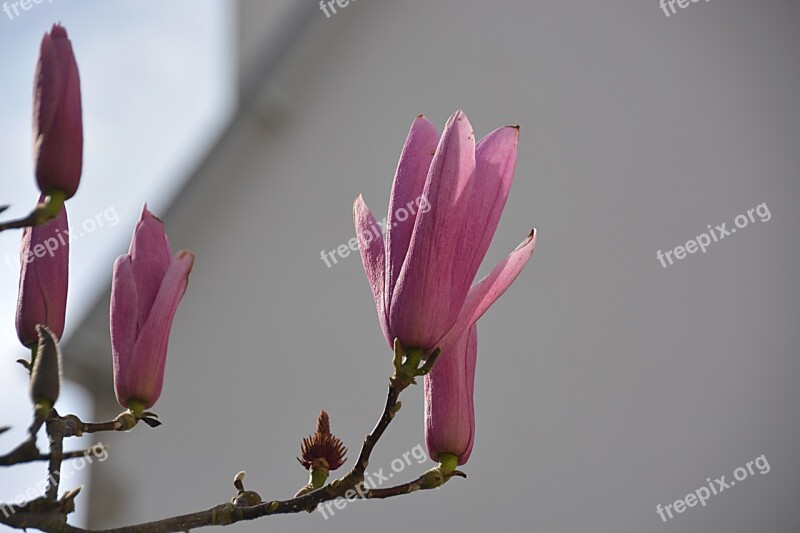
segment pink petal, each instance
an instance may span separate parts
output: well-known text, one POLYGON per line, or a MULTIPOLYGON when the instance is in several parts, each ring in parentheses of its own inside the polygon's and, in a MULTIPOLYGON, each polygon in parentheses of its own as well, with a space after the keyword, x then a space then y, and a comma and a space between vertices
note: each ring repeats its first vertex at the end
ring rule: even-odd
POLYGON ((157 401, 161 393, 170 331, 174 316, 188 283, 188 278, 194 262, 194 254, 181 250, 171 262, 160 286, 156 298, 137 339, 130 358, 131 360, 126 375, 127 386, 131 397, 144 402, 147 409, 157 401))
POLYGON ((420 212, 417 217, 407 255, 394 288, 390 304, 389 323, 393 332, 408 347, 427 348, 452 326, 467 294, 465 289, 460 295, 456 290, 459 278, 457 260, 458 243, 466 217, 475 168, 475 142, 472 127, 464 113, 458 110, 448 121, 432 162, 423 193, 432 207, 427 213, 420 212))
POLYGON ((519 134, 519 127, 503 127, 492 132, 477 143, 476 150, 476 162, 475 179, 468 210, 470 215, 467 219, 458 255, 461 259, 462 263, 458 270, 461 282, 459 292, 469 290, 493 238, 510 191, 517 159, 517 149, 519 134))
MULTIPOLYGON (((64 205, 54 219, 43 225, 25 228, 23 232, 20 257, 21 267, 17 307, 16 324, 19 339, 25 346, 38 342, 37 324, 44 325, 60 338, 64 331, 68 286, 69 248, 69 228, 66 207, 64 205)), ((45 199, 43 194, 39 199, 40 203, 45 199)))
POLYGON ((393 346, 393 339, 387 321, 384 300, 385 289, 384 285, 385 279, 385 245, 376 219, 365 203, 360 194, 354 202, 353 212, 355 228, 364 269, 372 291, 381 328, 389 346, 393 346))
POLYGON ((475 426, 473 397, 477 352, 477 327, 473 326, 457 340, 447 352, 442 352, 429 375, 424 379, 425 437, 429 455, 433 460, 439 460, 439 453, 448 453, 457 456, 459 465, 466 463, 472 450, 474 439, 475 426))
POLYGON ((386 240, 387 265, 388 275, 385 290, 384 302, 391 302, 393 287, 406 257, 419 207, 417 203, 422 195, 431 164, 439 139, 436 127, 421 114, 412 125, 401 154, 392 187, 387 218, 386 240), (404 221, 395 220, 400 209, 412 210, 416 213, 404 221))
POLYGON ((129 251, 133 273, 137 286, 139 312, 137 320, 138 330, 142 330, 149 311, 152 306, 171 261, 171 250, 166 235, 163 222, 152 214, 145 204, 139 221, 136 226, 129 251))
POLYGON ((490 274, 472 286, 457 320, 450 330, 437 342, 432 346, 440 348, 443 352, 456 342, 459 336, 478 320, 488 309, 510 286, 522 270, 532 254, 536 241, 536 230, 534 229, 524 241, 507 257, 496 266, 490 274))
POLYGON ((127 407, 127 401, 132 397, 127 385, 126 377, 130 367, 130 357, 137 336, 138 306, 136 283, 130 258, 127 254, 116 258, 113 269, 110 308, 110 328, 113 362, 113 372, 115 392, 117 399, 121 406, 127 407))

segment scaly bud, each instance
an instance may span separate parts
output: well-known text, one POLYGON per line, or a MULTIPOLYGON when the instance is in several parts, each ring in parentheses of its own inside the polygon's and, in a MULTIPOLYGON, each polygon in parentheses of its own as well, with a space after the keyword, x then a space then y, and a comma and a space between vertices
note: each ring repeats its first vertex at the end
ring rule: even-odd
POLYGON ((57 337, 46 327, 39 325, 36 329, 39 336, 38 348, 34 363, 30 381, 30 395, 34 404, 48 410, 54 405, 58 398, 60 390, 61 371, 61 354, 57 337))

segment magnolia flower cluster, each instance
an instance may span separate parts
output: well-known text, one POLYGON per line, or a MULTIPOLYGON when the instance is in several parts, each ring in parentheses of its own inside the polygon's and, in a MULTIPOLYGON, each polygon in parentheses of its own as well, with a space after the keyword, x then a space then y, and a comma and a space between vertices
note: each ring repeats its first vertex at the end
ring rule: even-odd
MULTIPOLYGON (((68 286, 69 245, 67 241, 53 253, 34 256, 33 249, 46 241, 68 233, 67 207, 62 202, 73 197, 78 189, 82 170, 83 133, 80 82, 77 65, 66 30, 57 24, 43 37, 34 81, 34 149, 37 183, 41 191, 40 202, 54 198, 57 211, 51 221, 23 229, 21 250, 21 268, 16 317, 16 328, 20 342, 33 352, 32 394, 35 402, 45 400, 52 406, 58 395, 58 380, 52 377, 60 375, 60 352, 56 348, 44 349, 56 344, 64 332, 68 286), (50 369, 38 371, 39 366, 50 369)), ((155 403, 161 394, 169 334, 173 318, 186 287, 195 256, 185 250, 173 254, 162 223, 145 206, 135 229, 129 252, 116 260, 113 271, 110 317, 115 392, 119 404, 137 414, 155 403)))
MULTIPOLYGON (((475 425, 473 398, 477 351, 477 321, 514 281, 531 256, 536 240, 535 230, 482 280, 474 280, 493 238, 510 191, 517 160, 519 127, 501 127, 477 142, 467 116, 459 110, 449 118, 441 135, 430 121, 420 115, 412 125, 400 157, 389 198, 389 215, 423 197, 430 208, 416 211, 408 221, 388 226, 385 239, 372 229, 377 221, 360 195, 354 203, 354 221, 362 261, 374 298, 380 327, 390 347, 398 343, 407 353, 430 358, 424 386, 425 436, 430 457, 451 469, 467 461, 473 448, 475 425)), ((83 137, 80 80, 70 41, 63 26, 55 25, 42 41, 34 88, 34 154, 44 216, 22 232, 22 261, 16 319, 19 341, 33 351, 31 396, 44 409, 56 402, 61 365, 58 341, 64 331, 68 284, 69 247, 67 242, 54 253, 33 258, 32 250, 42 242, 69 231, 65 201, 76 195, 81 177, 83 137)), ((194 255, 186 251, 173 252, 162 222, 144 206, 128 251, 114 262, 109 319, 113 360, 114 389, 118 403, 140 418, 161 396, 171 326, 194 263, 194 255)), ((321 412, 316 433, 304 441, 300 461, 312 473, 306 491, 319 487, 330 471, 344 464, 344 444, 330 433, 328 414, 321 412)))

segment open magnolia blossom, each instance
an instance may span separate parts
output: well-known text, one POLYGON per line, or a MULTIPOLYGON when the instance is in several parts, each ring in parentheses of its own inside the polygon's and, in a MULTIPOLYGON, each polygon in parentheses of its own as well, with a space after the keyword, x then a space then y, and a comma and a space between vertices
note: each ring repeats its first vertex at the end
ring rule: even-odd
POLYGON ((463 111, 458 111, 449 118, 440 139, 434 125, 423 116, 419 116, 412 125, 401 154, 391 191, 388 220, 394 220, 393 213, 420 196, 427 200, 431 209, 416 212, 413 219, 387 227, 386 240, 370 231, 377 221, 360 195, 354 203, 354 220, 363 264, 373 295, 381 328, 390 346, 396 337, 403 346, 430 351, 439 347, 444 353, 500 297, 516 278, 529 259, 536 242, 535 230, 487 276, 473 285, 473 281, 492 240, 509 193, 517 160, 519 127, 503 127, 490 133, 476 144, 472 126, 463 111))

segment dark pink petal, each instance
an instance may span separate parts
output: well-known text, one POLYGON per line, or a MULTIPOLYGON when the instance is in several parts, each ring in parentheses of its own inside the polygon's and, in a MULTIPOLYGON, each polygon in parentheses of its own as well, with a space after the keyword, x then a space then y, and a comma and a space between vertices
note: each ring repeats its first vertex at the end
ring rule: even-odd
POLYGON ((446 335, 432 346, 440 348, 443 352, 456 342, 459 337, 484 314, 493 303, 504 293, 517 277, 531 256, 536 242, 536 229, 507 257, 494 268, 491 273, 474 285, 470 290, 458 319, 446 335))
POLYGON ((55 190, 63 191, 71 199, 78 187, 82 170, 83 137, 82 114, 79 73, 70 41, 64 28, 55 24, 50 33, 45 35, 42 41, 34 82, 34 154, 37 182, 41 191, 45 194, 55 190))
POLYGON ((388 344, 393 346, 393 338, 389 329, 386 316, 384 300, 385 260, 385 245, 376 219, 365 203, 360 194, 354 202, 353 212, 355 228, 364 269, 373 294, 380 325, 388 344))
POLYGON ((457 271, 461 278, 458 292, 468 291, 473 282, 493 238, 510 191, 517 159, 517 151, 519 132, 519 127, 503 127, 492 132, 478 142, 476 149, 476 162, 475 179, 471 195, 468 211, 470 215, 467 219, 458 255, 462 262, 457 271))
POLYGON ((138 300, 137 331, 141 330, 152 306, 171 261, 171 250, 166 235, 163 222, 153 215, 144 205, 140 219, 135 228, 129 251, 133 272, 133 276, 136 281, 138 300))
POLYGON ((389 327, 405 346, 423 348, 430 346, 453 325, 467 293, 459 294, 457 288, 459 261, 457 254, 459 241, 466 218, 475 168, 475 142, 472 127, 464 113, 458 110, 448 121, 432 162, 423 193, 431 205, 430 210, 417 216, 407 255, 392 293, 389 316, 389 327))
POLYGON ((391 302, 393 287, 398 277, 407 253, 415 223, 421 204, 424 209, 427 203, 420 201, 439 138, 436 127, 421 114, 412 125, 401 154, 392 187, 387 218, 386 240, 387 268, 388 273, 384 299, 386 303, 391 302), (396 220, 397 215, 401 209, 408 211, 410 215, 408 219, 403 221, 396 220))
POLYGON ((158 399, 161 393, 170 331, 174 316, 188 283, 188 278, 194 262, 194 254, 181 250, 170 263, 144 325, 139 334, 130 357, 130 361, 124 377, 129 395, 128 399, 133 398, 144 403, 146 408, 151 407, 158 399))
POLYGON ((64 205, 54 219, 41 226, 24 228, 20 253, 21 268, 16 317, 16 327, 18 336, 23 345, 30 346, 38 343, 37 324, 45 325, 59 338, 63 335, 65 319, 68 285, 69 245, 69 229, 66 208, 64 205))
POLYGON ((449 453, 459 458, 458 465, 466 463, 472 450, 475 428, 473 396, 477 353, 477 328, 474 324, 470 330, 461 336, 450 348, 447 352, 443 351, 429 375, 425 377, 424 390, 425 436, 427 448, 431 459, 439 460, 439 453, 449 453))

